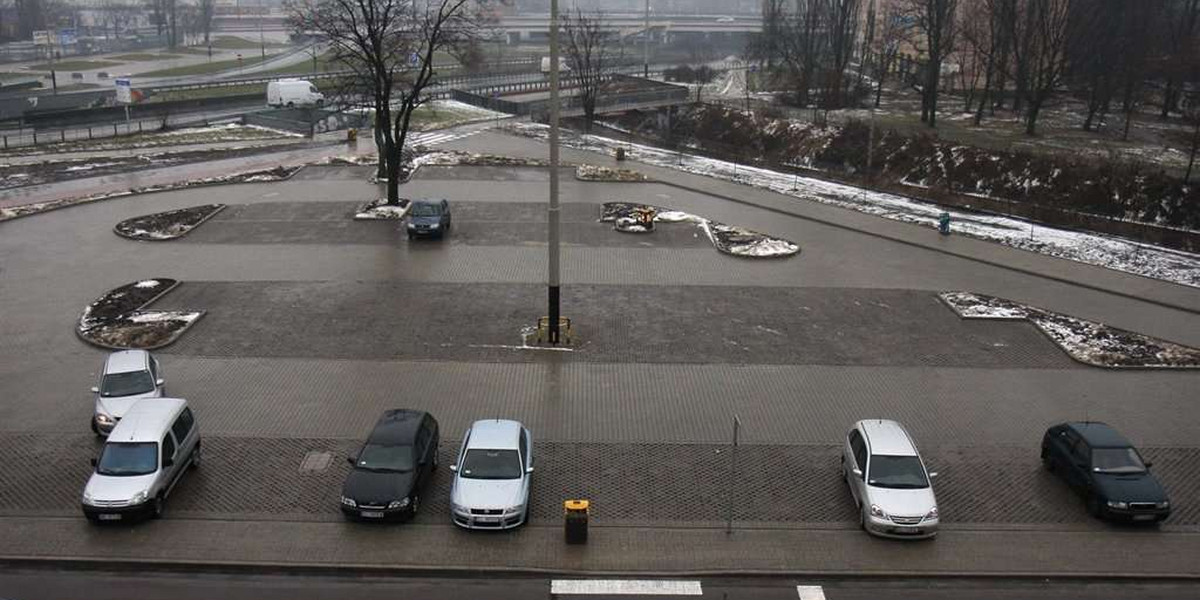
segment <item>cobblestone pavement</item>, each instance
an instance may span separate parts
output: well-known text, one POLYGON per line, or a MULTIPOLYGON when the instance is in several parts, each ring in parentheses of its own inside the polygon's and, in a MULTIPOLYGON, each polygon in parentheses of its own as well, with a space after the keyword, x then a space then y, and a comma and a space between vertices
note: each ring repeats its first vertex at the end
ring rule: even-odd
MULTIPOLYGON (((967 366, 1065 368, 1073 363, 1029 323, 960 320, 930 293, 917 291, 816 288, 765 288, 633 286, 570 286, 562 299, 577 323, 574 361, 633 362, 967 366)), ((548 359, 546 353, 514 352, 512 346, 521 346, 520 323, 532 324, 543 289, 536 285, 344 282, 187 282, 155 304, 158 309, 202 308, 210 312, 182 340, 162 352, 208 356, 304 356, 309 357, 521 361, 548 359), (373 332, 365 336, 360 316, 371 315, 373 332)))
MULTIPOLYGON (((567 498, 587 498, 593 502, 592 517, 600 524, 679 526, 717 524, 731 514, 742 524, 806 525, 855 523, 857 516, 839 473, 839 447, 828 445, 743 445, 738 448, 736 467, 731 469, 731 446, 716 444, 640 444, 536 442, 530 517, 534 523, 553 524, 561 519, 561 501, 567 498)), ((170 511, 181 518, 339 520, 338 493, 349 467, 343 459, 358 447, 354 440, 205 437, 203 466, 183 479, 170 497, 170 511), (326 468, 305 469, 305 459, 314 453, 329 459, 326 468)), ((937 446, 922 449, 927 463, 942 474, 934 483, 945 523, 1097 527, 1073 492, 1042 468, 1035 451, 1003 446, 937 446)), ((92 435, 0 434, 0 452, 10 458, 0 470, 0 477, 9 484, 0 492, 0 515, 78 515, 79 492, 89 470, 87 461, 100 446, 92 435)), ((1177 508, 1166 526, 1200 526, 1200 448, 1145 448, 1177 508)), ((423 495, 419 523, 437 524, 448 520, 451 473, 443 467, 423 495)), ((441 465, 452 464, 459 445, 457 440, 443 440, 440 450, 441 465)))
MULTIPOLYGON (((303 561, 313 546, 345 547, 367 528, 334 528, 345 457, 385 407, 408 406, 431 411, 444 426, 443 465, 468 422, 492 414, 520 419, 530 427, 538 444, 532 530, 558 524, 562 498, 583 495, 594 501, 596 523, 639 534, 649 562, 655 533, 717 525, 726 515, 730 422, 736 413, 743 423, 733 506, 736 521, 760 529, 853 530, 854 512, 837 472, 835 445, 856 418, 894 417, 908 425, 938 477, 936 485, 948 527, 979 532, 1049 530, 1069 539, 1104 540, 1115 530, 1088 520, 1078 499, 1038 467, 1036 445, 1047 424, 1085 417, 1113 422, 1145 450, 1175 500, 1176 512, 1165 528, 1170 548, 1187 547, 1200 524, 1200 455, 1193 401, 1200 373, 1102 370, 1078 366, 1027 323, 962 322, 934 298, 933 291, 957 288, 993 294, 1185 343, 1200 344, 1195 314, 1135 300, 1138 295, 1200 307, 1200 300, 1170 287, 966 240, 912 241, 914 228, 777 198, 763 192, 677 173, 680 182, 801 215, 797 217, 662 183, 585 183, 564 176, 564 304, 580 339, 572 353, 519 350, 519 329, 544 312, 545 250, 541 225, 546 169, 426 168, 401 192, 408 197, 449 197, 455 206, 455 229, 448 239, 408 244, 398 223, 353 223, 348 212, 381 192, 354 166, 303 170, 293 181, 197 189, 112 200, 0 224, 0 457, 0 514, 10 523, 78 521, 78 496, 99 443, 87 431, 96 372, 105 354, 78 341, 71 328, 84 304, 114 286, 149 276, 175 277, 185 282, 155 306, 207 309, 207 317, 161 355, 170 393, 190 399, 206 437, 205 464, 177 487, 167 521, 121 534, 133 539, 189 521, 206 524, 189 532, 184 548, 220 547, 208 534, 236 521, 240 531, 308 531, 261 558, 303 561), (625 200, 666 206, 791 239, 803 247, 801 256, 781 261, 745 261, 719 254, 688 224, 665 226, 651 236, 624 236, 595 221, 600 202, 625 200), (218 200, 232 206, 181 241, 151 244, 119 239, 109 229, 123 218, 218 200), (966 259, 963 255, 1054 274, 1054 280, 966 259), (1120 290, 1124 296, 1071 286, 1072 278, 1120 290), (331 458, 326 469, 300 471, 306 457, 331 458)), ((104 555, 112 546, 90 530, 45 525, 54 540, 17 539, 28 548, 50 554, 82 546, 104 555)), ((417 528, 444 530, 449 477, 444 471, 428 494, 417 528)), ((481 151, 528 151, 530 143, 483 134, 449 145, 481 151)), ((455 548, 470 551, 532 535, 528 530, 512 536, 454 537, 455 548)), ((603 157, 567 152, 568 159, 605 164, 603 157)), ((832 553, 847 554, 854 543, 840 539, 832 553)))

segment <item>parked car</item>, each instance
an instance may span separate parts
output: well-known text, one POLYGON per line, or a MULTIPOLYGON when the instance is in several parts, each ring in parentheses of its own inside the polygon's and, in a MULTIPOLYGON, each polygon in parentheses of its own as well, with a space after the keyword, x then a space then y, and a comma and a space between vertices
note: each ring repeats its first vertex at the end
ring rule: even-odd
POLYGON ((422 492, 428 484, 438 464, 439 427, 437 422, 430 414, 420 411, 394 408, 385 412, 377 422, 361 449, 347 460, 353 467, 344 482, 341 497, 341 510, 348 519, 385 520, 407 519, 416 515, 420 505, 422 492))
POLYGON ((511 529, 526 523, 531 476, 533 469, 532 443, 529 431, 520 422, 509 420, 482 420, 474 423, 466 432, 456 463, 449 468, 455 473, 451 493, 451 517, 455 524, 468 529, 511 529))
POLYGON ((98 457, 92 460, 94 471, 82 493, 82 511, 91 522, 122 521, 147 516, 157 518, 163 515, 167 498, 186 470, 200 465, 201 441, 198 425, 185 399, 159 398, 139 401, 132 406, 108 436, 98 457))
POLYGON ((451 210, 448 201, 444 199, 437 200, 424 199, 414 201, 409 211, 406 228, 409 239, 418 236, 432 236, 443 237, 451 227, 451 210))
POLYGON ((165 382, 160 364, 156 358, 145 350, 127 350, 110 353, 103 366, 99 385, 90 389, 95 394, 94 413, 91 422, 91 430, 99 436, 107 435, 135 403, 144 398, 158 398, 165 395, 165 382))
POLYGON ((283 80, 269 82, 267 88, 267 104, 272 107, 319 106, 324 104, 325 97, 310 81, 295 79, 281 79, 283 80))
POLYGON ((898 538, 928 538, 936 535, 939 524, 939 515, 931 480, 937 473, 928 472, 911 437, 901 424, 888 420, 865 420, 857 422, 848 433, 841 458, 843 475, 860 513, 860 523, 867 532, 878 536, 898 538))
POLYGON ((1171 508, 1165 490, 1149 469, 1151 464, 1143 460, 1135 447, 1110 425, 1098 422, 1069 422, 1050 427, 1044 435, 1041 447, 1041 458, 1046 468, 1061 477, 1084 498, 1089 513, 1099 518, 1135 522, 1158 522, 1168 518, 1171 508))

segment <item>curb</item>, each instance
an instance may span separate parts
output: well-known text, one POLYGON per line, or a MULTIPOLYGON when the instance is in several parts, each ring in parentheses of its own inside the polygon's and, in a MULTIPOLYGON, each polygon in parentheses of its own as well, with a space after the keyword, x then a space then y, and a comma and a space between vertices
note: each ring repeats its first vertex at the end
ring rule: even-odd
MULTIPOLYGON (((147 242, 172 241, 183 237, 221 212, 229 206, 225 204, 217 204, 217 208, 204 217, 194 225, 185 230, 181 233, 172 237, 156 238, 141 238, 129 236, 124 234, 118 229, 123 221, 113 226, 113 232, 120 237, 134 241, 147 242)), ((141 215, 144 216, 153 216, 151 215, 141 215)), ((157 215, 162 213, 153 213, 157 215)), ((135 219, 140 217, 132 217, 135 219)))
POLYGON ((742 569, 652 570, 623 571, 619 570, 579 570, 533 567, 494 567, 391 565, 352 563, 317 563, 301 564, 266 561, 230 562, 195 560, 58 557, 14 557, 0 556, 0 564, 8 568, 27 568, 84 569, 99 571, 115 571, 136 570, 141 572, 252 573, 257 574, 430 577, 477 579, 489 577, 522 578, 557 576, 576 578, 593 577, 615 577, 668 578, 689 577, 712 578, 746 578, 881 579, 906 580, 938 579, 943 580, 1010 580, 1014 579, 1100 582, 1104 581, 1119 582, 1143 581, 1195 583, 1200 580, 1200 573, 1071 572, 1000 572, 883 570, 873 571, 838 570, 742 569))

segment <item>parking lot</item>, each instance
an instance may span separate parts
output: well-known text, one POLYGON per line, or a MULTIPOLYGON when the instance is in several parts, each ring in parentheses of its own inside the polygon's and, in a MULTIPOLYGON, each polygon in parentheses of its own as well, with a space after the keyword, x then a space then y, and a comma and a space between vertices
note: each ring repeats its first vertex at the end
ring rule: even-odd
MULTIPOLYGON (((442 465, 473 418, 518 418, 533 431, 538 465, 534 480, 531 526, 557 526, 565 497, 589 497, 596 525, 697 528, 722 526, 730 506, 735 523, 761 529, 853 528, 857 517, 838 470, 839 443, 857 418, 896 418, 907 425, 934 471, 943 522, 948 528, 1123 533, 1088 518, 1079 499, 1039 467, 1037 444, 1047 425, 1066 420, 1108 420, 1141 446, 1168 488, 1175 510, 1159 535, 1192 535, 1200 524, 1200 423, 1189 417, 1200 372, 1104 371, 1075 363, 1028 323, 962 321, 936 299, 936 291, 953 289, 996 294, 1158 335, 1194 344, 1196 315, 803 219, 785 216, 660 183, 588 183, 564 179, 564 313, 574 320, 577 341, 569 353, 523 349, 520 333, 545 311, 545 169, 442 167, 423 170, 401 193, 450 198, 456 224, 447 239, 408 242, 399 223, 351 221, 353 208, 375 194, 359 168, 311 168, 289 182, 200 189, 119 199, 0 224, 0 338, 0 452, 13 457, 0 470, 0 517, 78 517, 78 498, 98 443, 87 430, 93 381, 105 353, 76 339, 72 325, 84 305, 110 288, 144 277, 174 277, 184 282, 153 308, 206 310, 203 320, 160 353, 170 394, 189 398, 205 438, 205 464, 173 491, 167 520, 338 522, 337 498, 348 455, 385 407, 427 409, 443 423, 442 465), (691 223, 664 225, 644 236, 617 233, 597 219, 602 201, 644 202, 686 211, 789 239, 803 248, 796 258, 754 261, 721 255, 691 223), (162 243, 133 243, 110 233, 117 220, 217 200, 231 206, 184 239, 162 243), (730 465, 733 416, 743 422, 737 462, 730 465), (300 469, 313 454, 332 458, 324 469, 300 469)), ((427 494, 418 524, 448 527, 449 473, 442 471, 427 494)), ((1032 259, 1017 250, 996 251, 1022 265, 1032 259)), ((489 135, 457 142, 487 146, 489 135)))

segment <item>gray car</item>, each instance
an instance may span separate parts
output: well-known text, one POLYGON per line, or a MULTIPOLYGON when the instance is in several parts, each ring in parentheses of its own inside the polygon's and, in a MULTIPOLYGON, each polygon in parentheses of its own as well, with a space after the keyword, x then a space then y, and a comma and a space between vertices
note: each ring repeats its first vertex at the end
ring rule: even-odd
POLYGON ((443 237, 451 227, 451 211, 448 201, 444 199, 437 200, 427 199, 415 200, 408 213, 406 228, 409 239, 419 236, 430 236, 443 237))
POLYGON ((859 509, 861 526, 868 532, 879 536, 897 538, 929 538, 936 535, 939 524, 939 515, 931 481, 937 474, 928 472, 908 432, 898 422, 887 420, 865 420, 857 422, 847 435, 842 456, 843 476, 859 509))
POLYGON ((448 468, 455 473, 451 493, 451 518, 456 525, 470 529, 510 529, 522 525, 527 519, 531 475, 533 471, 532 443, 530 432, 517 421, 496 419, 476 421, 466 433, 456 462, 448 468))
POLYGON ((107 436, 129 408, 139 400, 145 398, 158 398, 165 395, 165 382, 160 364, 156 358, 145 350, 126 350, 111 353, 104 363, 99 385, 90 389, 95 396, 94 412, 90 427, 96 435, 107 436))

